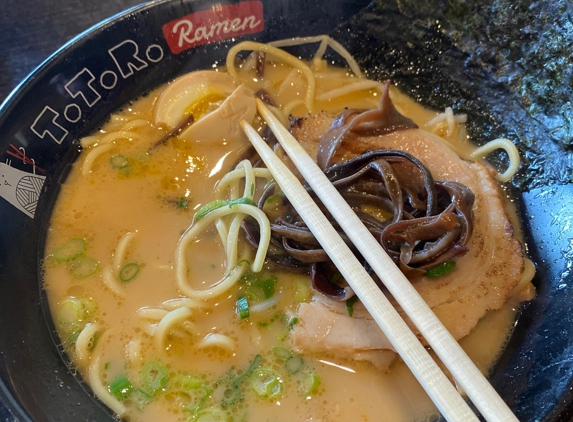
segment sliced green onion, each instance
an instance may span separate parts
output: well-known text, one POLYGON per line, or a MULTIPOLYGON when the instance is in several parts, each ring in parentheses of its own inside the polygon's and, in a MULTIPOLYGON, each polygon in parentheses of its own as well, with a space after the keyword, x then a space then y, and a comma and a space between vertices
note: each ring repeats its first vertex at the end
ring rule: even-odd
POLYGON ((273 275, 255 274, 249 271, 240 279, 249 286, 246 289, 247 296, 251 299, 259 301, 270 299, 275 293, 275 286, 278 279, 273 275))
POLYGON ((263 279, 258 279, 252 282, 252 286, 261 290, 263 294, 263 299, 270 299, 275 293, 275 285, 277 281, 276 277, 271 275, 269 278, 263 279))
POLYGON ((312 292, 307 282, 301 278, 297 278, 295 284, 296 289, 295 292, 295 301, 299 303, 305 302, 309 302, 312 297, 312 292))
POLYGON ((304 366, 304 362, 302 357, 298 355, 293 355, 285 361, 285 367, 287 371, 291 374, 295 374, 301 371, 301 370, 304 366))
POLYGON ((202 385, 196 388, 186 390, 186 394, 189 396, 189 404, 185 408, 185 410, 194 412, 202 408, 203 408, 204 404, 209 397, 212 392, 213 391, 204 385, 202 385))
POLYGON ((238 401, 242 399, 242 393, 241 388, 239 383, 235 382, 227 386, 223 393, 223 397, 220 404, 224 407, 235 405, 238 401))
POLYGON ((353 310, 354 305, 358 300, 358 296, 356 295, 346 300, 345 305, 349 316, 352 317, 354 308, 353 310))
POLYGON ((237 300, 236 304, 237 312, 241 320, 244 319, 248 318, 250 314, 249 309, 249 305, 246 297, 241 297, 237 300))
POLYGON ((304 397, 308 397, 316 392, 320 383, 320 378, 315 373, 309 373, 304 375, 299 386, 299 391, 304 397))
POLYGON ((95 311, 95 305, 93 301, 87 298, 78 298, 69 296, 63 299, 58 305, 58 309, 56 313, 56 323, 63 337, 67 337, 66 344, 69 348, 74 345, 78 335, 85 326, 95 311))
POLYGON ((201 219, 209 213, 215 210, 223 207, 227 205, 228 201, 220 199, 218 199, 208 203, 199 209, 195 216, 195 222, 199 221, 201 219))
POLYGON ((86 240, 82 238, 73 238, 67 242, 67 243, 60 247, 55 250, 52 255, 53 259, 59 262, 65 262, 70 261, 78 257, 84 253, 86 249, 87 245, 86 240))
POLYGON ((228 205, 231 209, 235 205, 244 204, 249 205, 256 206, 256 203, 250 199, 246 197, 242 197, 234 200, 226 200, 218 199, 208 203, 199 209, 194 218, 195 222, 199 221, 209 213, 215 210, 223 207, 228 205))
POLYGON ((66 333, 69 329, 73 330, 78 328, 78 324, 84 319, 84 307, 80 299, 73 297, 67 297, 59 304, 58 308, 57 317, 58 324, 66 333))
POLYGON ((199 412, 195 416, 192 420, 194 422, 232 422, 232 417, 224 411, 220 409, 216 408, 209 408, 211 409, 206 409, 199 412))
POLYGON ((437 265, 427 270, 426 277, 431 278, 436 278, 445 275, 453 270, 456 266, 456 262, 454 261, 449 261, 437 265))
POLYGON ((119 154, 115 155, 114 155, 110 158, 110 162, 112 166, 112 167, 120 169, 123 168, 127 167, 129 163, 128 159, 123 155, 119 154))
POLYGON ((137 275, 140 269, 140 266, 136 263, 128 263, 121 268, 119 275, 120 280, 124 282, 128 282, 134 279, 137 275))
POLYGON ((272 370, 263 368, 259 368, 254 371, 250 377, 250 382, 252 390, 261 398, 272 399, 279 397, 282 392, 282 384, 277 374, 272 370))
POLYGON ((178 202, 177 207, 179 209, 183 209, 187 208, 188 204, 188 200, 184 197, 180 197, 178 202))
POLYGON ((203 386, 203 382, 198 378, 194 376, 186 375, 180 375, 173 379, 171 385, 171 389, 177 390, 181 390, 194 389, 203 386))
POLYGON ((277 193, 268 197, 265 202, 266 204, 270 204, 283 197, 281 193, 277 193))
POLYGON ((279 346, 274 346, 270 348, 273 354, 277 359, 284 360, 290 359, 293 355, 291 351, 283 347, 279 346))
POLYGON ((257 354, 248 368, 239 378, 242 380, 250 376, 253 372, 259 365, 262 359, 261 355, 257 354))
POLYGON ((288 327, 291 328, 299 322, 299 318, 295 316, 292 316, 288 321, 288 327))
POLYGON ((228 201, 229 208, 232 208, 233 206, 242 204, 246 205, 257 206, 257 204, 252 200, 246 197, 242 197, 237 199, 231 200, 228 201))
POLYGON ((221 402, 222 406, 227 407, 235 404, 242 399, 241 383, 252 374, 259 365, 262 359, 261 355, 257 354, 248 368, 244 373, 233 380, 224 391, 224 396, 221 402))
POLYGON ((193 376, 179 376, 170 383, 170 390, 171 392, 179 395, 181 400, 179 400, 183 408, 188 411, 195 412, 202 408, 205 402, 212 392, 200 379, 193 376))
POLYGON ((119 401, 123 401, 129 398, 130 395, 134 389, 132 384, 129 380, 125 375, 120 375, 112 381, 109 385, 109 390, 119 401))
POLYGON ((93 274, 98 270, 99 266, 99 262, 94 259, 90 257, 80 257, 75 259, 69 263, 69 269, 73 277, 79 279, 85 278, 93 274))
POLYGON ((154 393, 167 385, 168 379, 169 378, 167 369, 159 363, 154 361, 150 361, 145 364, 142 369, 142 374, 144 382, 149 389, 154 393))
POLYGON ((136 408, 141 411, 152 401, 153 397, 145 391, 141 389, 134 389, 131 394, 129 398, 133 403, 136 408))
POLYGON ((81 331, 78 331, 74 332, 69 336, 65 342, 65 345, 66 349, 69 349, 74 347, 77 341, 77 337, 78 338, 81 331))

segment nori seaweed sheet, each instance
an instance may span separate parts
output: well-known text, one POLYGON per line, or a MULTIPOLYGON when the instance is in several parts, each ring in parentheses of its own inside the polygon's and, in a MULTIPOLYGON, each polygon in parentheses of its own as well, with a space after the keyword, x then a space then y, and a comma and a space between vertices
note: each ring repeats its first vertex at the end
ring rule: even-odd
MULTIPOLYGON (((468 130, 474 142, 481 145, 497 137, 507 137, 516 144, 523 158, 522 167, 513 182, 514 186, 524 190, 554 183, 569 183, 573 181, 573 112, 571 103, 573 59, 571 55, 573 40, 572 5, 564 0, 523 1, 515 3, 510 0, 495 0, 487 2, 476 0, 376 0, 355 17, 338 28, 332 35, 343 43, 356 58, 369 77, 380 80, 390 79, 400 88, 428 107, 440 110, 450 106, 458 113, 468 113, 468 130)), ((503 166, 505 152, 489 157, 495 165, 503 166)))

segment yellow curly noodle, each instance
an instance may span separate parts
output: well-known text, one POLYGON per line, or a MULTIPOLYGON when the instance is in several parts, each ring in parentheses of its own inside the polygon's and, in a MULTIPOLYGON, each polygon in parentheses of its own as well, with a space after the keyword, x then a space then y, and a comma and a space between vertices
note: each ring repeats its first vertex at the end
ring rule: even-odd
MULTIPOLYGON (((164 87, 132 102, 113 116, 98 132, 81 140, 83 152, 67 180, 53 213, 45 250, 52 252, 74 238, 84 239, 86 247, 67 262, 46 261, 45 286, 54 318, 58 320, 59 304, 71 296, 78 319, 74 335, 62 328, 62 342, 81 375, 88 381, 95 395, 118 416, 134 422, 161 421, 170 422, 189 421, 330 420, 403 421, 424 420, 436 414, 436 409, 401 361, 387 374, 374 370, 364 362, 336 360, 330 356, 295 357, 287 339, 299 304, 311 298, 309 276, 268 269, 265 259, 270 237, 270 221, 255 205, 262 187, 273 179, 269 171, 239 160, 248 145, 247 141, 196 142, 176 136, 157 146, 168 129, 155 124, 155 106, 164 87), (75 278, 70 271, 72 260, 87 256, 102 265, 84 278, 75 278), (260 248, 254 252, 243 239, 241 224, 249 217, 260 229, 260 248), (120 279, 121 268, 130 262, 138 264, 138 273, 127 281, 120 279), (124 376, 131 385, 122 395, 112 391, 113 381, 124 376), (255 391, 253 385, 265 377, 272 397, 255 391), (303 367, 296 373, 284 361, 291 356, 303 367), (95 311, 80 308, 88 300, 96 304, 95 311), (239 303, 248 303, 248 316, 239 310, 239 303), (115 156, 121 156, 120 167, 112 165, 115 156), (230 403, 230 394, 240 394, 236 402, 230 403), (149 386, 149 376, 156 376, 156 383, 149 386)), ((273 111, 287 127, 289 114, 302 118, 308 113, 326 112, 336 114, 345 107, 370 108, 377 107, 383 83, 366 79, 351 54, 328 35, 287 39, 265 44, 247 41, 230 48, 223 71, 255 91, 263 87, 278 105, 273 111), (311 43, 318 48, 308 63, 280 48, 311 43), (239 53, 256 51, 266 54, 265 77, 255 75, 255 56, 236 62, 239 53), (334 68, 324 60, 328 48, 345 60, 349 68, 334 68)), ((497 147, 508 151, 510 167, 497 178, 506 182, 519 166, 519 158, 509 141, 497 140, 478 149, 470 145, 465 130, 466 115, 456 115, 450 107, 440 114, 423 108, 392 87, 390 94, 398 109, 465 159, 481 159, 497 147)), ((462 343, 486 371, 505 341, 514 317, 513 307, 528 291, 535 269, 527 260, 522 279, 505 308, 487 316, 462 343)), ((193 105, 215 111, 220 102, 193 105)), ((261 129, 258 117, 253 123, 261 129)))
POLYGON ((103 280, 106 286, 117 295, 123 296, 123 289, 119 277, 119 273, 121 269, 121 265, 125 257, 127 248, 129 244, 137 234, 137 231, 125 233, 120 239, 113 255, 113 264, 104 266, 102 273, 103 280))
POLYGON ((482 146, 477 148, 469 142, 464 126, 468 117, 464 114, 455 115, 451 107, 447 107, 444 112, 438 114, 423 125, 427 129, 436 134, 441 135, 439 139, 460 156, 469 160, 482 160, 489 154, 499 149, 504 150, 507 154, 509 162, 506 170, 502 173, 497 172, 496 179, 502 183, 510 181, 516 173, 522 160, 516 147, 509 139, 501 138, 495 139, 482 146), (441 134, 442 124, 446 125, 446 132, 441 134))

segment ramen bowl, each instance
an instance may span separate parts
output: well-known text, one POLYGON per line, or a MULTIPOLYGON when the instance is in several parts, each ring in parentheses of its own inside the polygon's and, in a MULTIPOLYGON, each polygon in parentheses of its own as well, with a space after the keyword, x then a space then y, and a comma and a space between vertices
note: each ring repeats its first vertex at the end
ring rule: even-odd
MULTIPOLYGON (((535 97, 529 112, 515 102, 519 73, 492 60, 488 66, 476 66, 475 46, 455 27, 456 17, 451 17, 451 26, 434 23, 448 12, 464 17, 464 10, 432 11, 383 2, 332 0, 326 8, 319 2, 258 1, 224 2, 182 0, 158 2, 137 7, 104 22, 64 46, 25 80, 0 108, 1 157, 0 170, 0 316, 2 331, 0 338, 0 400, 18 420, 47 421, 113 421, 113 416, 75 373, 61 347, 46 303, 41 271, 47 227, 59 191, 78 153, 78 140, 98 129, 115 110, 181 74, 223 63, 228 49, 239 40, 271 41, 285 38, 329 34, 345 46, 372 79, 391 79, 426 107, 437 109, 452 105, 468 115, 470 135, 476 143, 485 143, 494 136, 506 136, 516 143, 526 158, 515 182, 506 186, 521 216, 527 252, 537 267, 535 299, 523 305, 512 337, 490 376, 492 384, 521 421, 567 421, 573 414, 573 324, 570 307, 573 302, 571 234, 573 192, 567 158, 566 136, 533 113, 535 97)), ((313 52, 302 47, 295 53, 308 58, 313 52)), ((491 157, 494 165, 503 165, 504 155, 491 157)))

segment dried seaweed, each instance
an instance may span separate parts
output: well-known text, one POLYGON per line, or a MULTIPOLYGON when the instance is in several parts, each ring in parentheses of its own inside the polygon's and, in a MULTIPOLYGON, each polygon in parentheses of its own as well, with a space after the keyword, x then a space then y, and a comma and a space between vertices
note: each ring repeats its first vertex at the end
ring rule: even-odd
MULTIPOLYGON (((573 59, 570 54, 573 42, 572 4, 562 0, 525 1, 517 3, 507 0, 480 1, 476 0, 430 0, 423 2, 415 0, 377 0, 354 18, 338 28, 334 36, 343 40, 370 77, 382 80, 389 78, 424 104, 438 110, 451 105, 456 112, 469 114, 468 130, 476 143, 481 144, 500 136, 511 138, 521 151, 525 161, 514 184, 523 189, 554 183, 568 183, 573 181, 573 110, 570 99, 573 93, 573 59)), ((492 159, 498 166, 505 158, 502 153, 492 159)))

